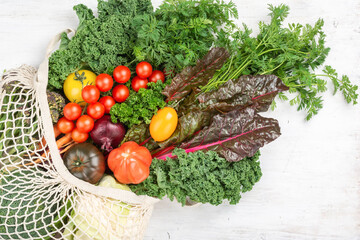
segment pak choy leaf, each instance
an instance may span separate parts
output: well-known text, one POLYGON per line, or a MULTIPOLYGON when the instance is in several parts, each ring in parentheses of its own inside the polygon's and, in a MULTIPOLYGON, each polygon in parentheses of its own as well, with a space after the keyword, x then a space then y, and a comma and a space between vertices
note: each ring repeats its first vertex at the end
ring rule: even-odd
POLYGON ((186 96, 191 93, 192 88, 195 88, 204 85, 208 83, 209 79, 211 79, 216 71, 220 69, 229 57, 228 51, 224 48, 213 48, 193 67, 188 67, 184 68, 182 72, 176 75, 173 79, 171 84, 165 87, 164 91, 162 92, 167 98, 167 102, 172 101, 177 101, 181 100, 186 96))
POLYGON ((200 104, 200 108, 204 111, 210 111, 229 112, 235 109, 240 109, 248 106, 253 105, 257 112, 263 112, 268 110, 271 104, 278 93, 289 89, 276 75, 255 75, 257 76, 244 75, 237 79, 233 79, 226 82, 217 89, 210 92, 200 94, 198 97, 200 104))
MULTIPOLYGON (((179 146, 187 152, 193 152, 201 150, 206 151, 210 150, 216 152, 221 156, 231 162, 239 161, 248 156, 252 156, 262 147, 266 144, 271 142, 280 136, 280 128, 277 120, 269 118, 265 118, 257 114, 254 108, 245 108, 247 109, 235 110, 225 114, 219 114, 214 116, 210 125, 204 128, 189 141, 183 143, 179 146)), ((164 160, 168 157, 173 158, 175 156, 171 153, 156 157, 164 160)))

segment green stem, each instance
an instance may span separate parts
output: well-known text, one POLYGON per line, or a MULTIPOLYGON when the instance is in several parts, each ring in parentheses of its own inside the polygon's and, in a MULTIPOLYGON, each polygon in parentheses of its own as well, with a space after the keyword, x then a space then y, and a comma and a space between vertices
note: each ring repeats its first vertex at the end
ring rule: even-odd
MULTIPOLYGON (((258 56, 260 56, 269 52, 281 50, 284 51, 283 49, 279 48, 275 48, 273 49, 269 49, 260 53, 258 56)), ((297 50, 292 48, 288 48, 288 50, 292 51, 306 55, 308 54, 308 53, 300 51, 297 50)))
POLYGON ((318 77, 325 77, 329 78, 331 76, 324 74, 311 74, 311 76, 318 77))
POLYGON ((276 48, 274 49, 269 49, 260 53, 260 54, 257 55, 260 56, 269 52, 275 51, 282 50, 281 48, 276 48))
POLYGON ((230 75, 230 71, 232 66, 233 58, 234 58, 233 56, 230 60, 229 66, 227 70, 222 74, 219 80, 220 82, 223 81, 224 77, 226 79, 228 78, 226 78, 229 73, 230 75))
POLYGON ((299 53, 306 55, 310 53, 308 52, 303 52, 292 48, 288 48, 288 50, 289 50, 299 53))
POLYGON ((213 77, 208 83, 207 85, 206 85, 202 88, 203 92, 207 92, 212 90, 220 83, 218 82, 222 82, 224 78, 227 79, 227 75, 230 74, 230 71, 232 67, 232 63, 234 58, 234 56, 232 56, 229 62, 225 63, 229 65, 226 71, 222 73, 221 71, 216 72, 213 77))
MULTIPOLYGON (((310 86, 308 85, 310 84, 297 84, 291 85, 291 84, 287 86, 289 87, 297 87, 310 86)), ((313 83, 311 84, 309 85, 316 85, 317 85, 317 86, 321 84, 313 83)))
POLYGON ((85 113, 88 106, 88 103, 86 103, 83 110, 82 111, 81 115, 85 115, 83 114, 85 113))
POLYGON ((248 61, 249 55, 248 57, 240 67, 233 73, 229 79, 234 79, 238 77, 236 76, 239 76, 242 72, 251 62, 252 61, 248 61))
POLYGON ((136 58, 134 59, 130 62, 125 65, 126 66, 128 67, 129 66, 136 61, 138 61, 136 58))
POLYGON ((272 69, 264 72, 259 75, 263 75, 267 73, 272 72, 276 70, 278 68, 283 64, 286 62, 284 60, 283 62, 279 64, 279 65, 272 69))
POLYGON ((256 48, 257 49, 264 43, 262 42, 266 42, 270 37, 264 41, 264 40, 267 36, 269 32, 269 30, 262 39, 256 48))

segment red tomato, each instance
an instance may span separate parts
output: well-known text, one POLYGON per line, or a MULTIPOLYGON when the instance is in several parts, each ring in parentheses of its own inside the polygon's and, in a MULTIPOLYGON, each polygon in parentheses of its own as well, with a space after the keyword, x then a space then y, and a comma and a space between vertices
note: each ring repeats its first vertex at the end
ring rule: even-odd
POLYGON ((121 103, 125 101, 128 98, 129 94, 129 89, 124 85, 117 85, 113 90, 112 95, 115 101, 121 103))
POLYGON ((71 103, 66 104, 66 105, 63 110, 63 111, 65 118, 71 121, 78 119, 81 115, 82 110, 80 105, 79 104, 70 102, 71 103))
POLYGON ((101 98, 100 98, 99 102, 104 105, 105 109, 105 113, 108 113, 106 114, 110 113, 111 107, 115 104, 115 100, 110 96, 105 96, 101 98))
POLYGON ((72 131, 71 136, 72 138, 75 142, 80 143, 85 142, 88 138, 88 133, 86 133, 79 131, 80 130, 76 128, 72 131))
POLYGON ((86 133, 90 132, 93 129, 94 125, 94 121, 90 116, 86 115, 83 115, 77 120, 76 125, 77 129, 81 132, 86 133))
POLYGON ((131 85, 134 91, 138 92, 140 88, 145 88, 146 90, 148 81, 147 79, 143 79, 138 76, 137 76, 133 78, 131 85))
POLYGON ((137 64, 136 68, 136 72, 139 77, 143 79, 150 77, 152 73, 152 67, 150 63, 146 62, 139 62, 141 63, 137 64))
POLYGON ((92 85, 87 85, 89 86, 85 86, 82 91, 82 97, 85 102, 89 103, 93 103, 97 102, 100 96, 100 92, 98 88, 97 87, 92 85))
POLYGON ((108 74, 104 74, 104 73, 97 76, 96 79, 95 83, 97 88, 102 92, 106 92, 112 89, 113 85, 113 81, 112 77, 108 74))
POLYGON ((64 117, 63 117, 58 120, 57 126, 60 132, 64 134, 70 133, 74 128, 74 124, 73 122, 69 120, 64 117))
POLYGON ((129 79, 130 81, 131 76, 131 72, 129 68, 125 66, 119 66, 115 68, 113 72, 113 76, 116 82, 121 83, 126 83, 129 79))
POLYGON ((163 82, 165 81, 165 77, 164 73, 158 70, 155 70, 155 72, 154 70, 149 78, 149 82, 155 82, 155 83, 159 80, 161 80, 163 82))
POLYGON ((105 113, 105 108, 103 104, 99 102, 95 102, 97 103, 90 104, 87 109, 87 112, 90 117, 94 119, 98 119, 102 117, 105 113))
POLYGON ((115 177, 120 183, 127 184, 137 184, 145 180, 149 175, 149 168, 152 162, 152 158, 151 154, 147 148, 140 146, 136 143, 132 141, 123 143, 120 147, 115 149, 111 151, 108 157, 108 165, 111 171, 113 171, 115 177))

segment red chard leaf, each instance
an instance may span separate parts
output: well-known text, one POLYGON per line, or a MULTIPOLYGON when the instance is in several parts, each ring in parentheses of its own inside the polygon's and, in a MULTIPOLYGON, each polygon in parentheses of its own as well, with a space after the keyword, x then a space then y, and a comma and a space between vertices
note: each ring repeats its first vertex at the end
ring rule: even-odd
MULTIPOLYGON (((271 142, 280 136, 280 128, 277 120, 269 118, 265 118, 257 114, 256 113, 254 108, 245 108, 247 109, 235 110, 225 114, 219 114, 213 117, 211 124, 204 128, 189 141, 181 144, 179 148, 183 148, 187 152, 194 152, 199 150, 206 151, 210 150, 218 152, 222 156, 230 162, 240 161, 242 159, 249 156, 253 156, 258 150, 266 144, 271 142)), ((166 157, 176 157, 170 153, 169 153, 156 158, 166 160, 166 157)))
POLYGON ((255 108, 257 112, 263 112, 268 110, 272 102, 278 93, 289 89, 276 75, 255 75, 257 76, 244 75, 237 79, 231 80, 225 83, 218 89, 207 93, 203 93, 198 96, 198 99, 200 103, 200 109, 207 111, 229 112, 235 109, 245 108, 251 105, 255 108))
POLYGON ((216 71, 221 68, 226 61, 229 57, 229 54, 226 49, 222 48, 212 48, 202 59, 197 62, 196 66, 192 67, 188 67, 184 68, 182 72, 176 75, 173 79, 171 84, 165 87, 162 93, 167 97, 167 102, 172 101, 176 101, 181 100, 190 93, 192 89, 198 87, 202 85, 206 85, 213 76, 216 71))
POLYGON ((163 142, 158 143, 158 144, 161 148, 165 148, 170 146, 173 145, 178 145, 182 142, 186 140, 191 139, 194 134, 195 133, 200 130, 205 126, 209 125, 212 115, 206 112, 196 111, 191 111, 186 114, 180 117, 175 131, 170 138, 163 142))
POLYGON ((142 146, 146 147, 147 149, 151 151, 159 147, 158 145, 151 137, 148 125, 144 123, 141 124, 132 126, 130 129, 128 129, 122 143, 130 141, 133 141, 137 143, 142 146))

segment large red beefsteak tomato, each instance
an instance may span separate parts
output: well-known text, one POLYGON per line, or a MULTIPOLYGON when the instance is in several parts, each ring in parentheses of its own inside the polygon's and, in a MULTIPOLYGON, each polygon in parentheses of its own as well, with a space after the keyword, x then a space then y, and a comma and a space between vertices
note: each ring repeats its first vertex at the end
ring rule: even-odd
POLYGON ((122 184, 136 184, 140 183, 146 179, 149 175, 149 168, 152 161, 152 157, 148 149, 144 147, 140 146, 135 142, 130 141, 123 144, 118 148, 111 151, 108 158, 108 165, 111 170, 114 174, 115 178, 122 184))

